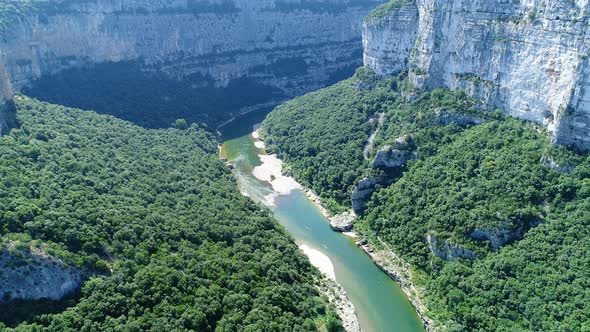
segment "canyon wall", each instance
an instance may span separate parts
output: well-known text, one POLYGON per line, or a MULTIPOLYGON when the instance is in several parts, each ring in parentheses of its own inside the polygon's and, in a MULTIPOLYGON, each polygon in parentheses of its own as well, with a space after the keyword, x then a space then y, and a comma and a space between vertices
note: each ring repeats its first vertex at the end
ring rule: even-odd
POLYGON ((396 0, 385 10, 377 10, 366 19, 363 28, 364 64, 383 76, 393 75, 407 68, 412 83, 420 88, 430 89, 440 87, 465 90, 473 96, 482 99, 492 108, 499 108, 510 115, 545 125, 555 143, 571 145, 584 150, 590 149, 590 32, 589 26, 590 4, 587 0, 396 0))
POLYGON ((142 62, 145 69, 163 71, 176 78, 194 74, 201 75, 216 86, 225 86, 234 79, 245 77, 253 78, 264 84, 282 89, 286 96, 294 96, 320 87, 330 82, 340 71, 360 66, 362 54, 361 33, 362 20, 369 11, 384 0, 50 0, 38 4, 36 9, 14 17, 6 30, 0 34, 0 99, 9 98, 18 90, 40 76, 55 73, 63 69, 95 63, 137 60, 142 62))

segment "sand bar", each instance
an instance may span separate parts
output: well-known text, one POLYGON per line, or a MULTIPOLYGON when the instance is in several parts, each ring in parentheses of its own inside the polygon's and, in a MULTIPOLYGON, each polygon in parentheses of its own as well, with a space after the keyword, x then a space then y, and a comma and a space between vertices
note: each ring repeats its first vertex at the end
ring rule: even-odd
POLYGON ((331 279, 336 280, 335 274, 334 267, 329 257, 320 251, 312 248, 304 244, 299 247, 303 253, 309 258, 311 264, 317 268, 325 275, 331 279))

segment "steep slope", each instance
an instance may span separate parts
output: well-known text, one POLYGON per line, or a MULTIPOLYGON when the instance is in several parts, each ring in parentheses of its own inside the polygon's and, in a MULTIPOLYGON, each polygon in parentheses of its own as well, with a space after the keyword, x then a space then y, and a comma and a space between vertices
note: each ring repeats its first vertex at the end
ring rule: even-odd
POLYGON ((588 276, 590 173, 588 155, 575 153, 551 144, 547 133, 539 126, 495 112, 483 112, 480 103, 463 93, 440 89, 416 94, 405 73, 397 79, 376 80, 363 68, 353 78, 277 107, 262 124, 264 138, 285 161, 292 174, 329 201, 333 199, 348 207, 355 202, 355 192, 368 179, 375 179, 364 199, 366 203, 353 228, 376 250, 388 248, 410 265, 407 272, 395 273, 402 264, 393 261, 394 274, 409 278, 402 283, 425 289, 421 313, 435 321, 433 328, 454 331, 577 331, 587 329, 590 309, 587 292, 588 276), (366 161, 363 155, 363 146, 376 126, 369 123, 380 113, 385 114, 366 161), (407 159, 400 165, 395 149, 414 152, 416 160, 407 159), (388 161, 393 169, 374 168, 388 161), (402 96, 414 96, 409 102, 402 96))
POLYGON ((369 90, 356 90, 354 79, 349 79, 327 88, 292 100, 281 105, 268 115, 261 129, 267 139, 266 143, 277 152, 279 156, 290 165, 289 171, 304 185, 311 188, 323 198, 326 204, 329 199, 332 209, 338 210, 338 205, 348 205, 350 200, 349 189, 356 182, 366 166, 363 156, 363 147, 377 124, 370 119, 396 97, 387 86, 369 90), (320 136, 321 140, 313 139, 320 136))
MULTIPOLYGON (((74 265, 103 272, 84 283, 78 300, 62 312, 54 310, 62 303, 45 303, 36 316, 31 314, 34 303, 11 301, 30 291, 30 283, 41 276, 28 274, 47 263, 28 254, 21 260, 0 255, 3 264, 14 264, 25 280, 15 283, 11 273, 0 272, 0 283, 9 294, 3 299, 11 303, 1 306, 2 318, 20 330, 72 331, 121 329, 125 330, 278 331, 339 330, 339 320, 314 288, 313 281, 318 274, 281 227, 274 221, 269 212, 241 195, 229 170, 218 158, 217 142, 211 135, 194 125, 186 129, 146 130, 116 118, 40 102, 24 97, 16 97, 19 127, 0 139, 0 233, 3 238, 28 237, 56 248, 57 257, 73 257, 74 265)), ((53 283, 37 283, 36 287, 50 298, 58 279, 53 283)), ((63 275, 57 268, 52 272, 55 277, 63 275)))
POLYGON ((485 100, 488 108, 500 108, 508 114, 544 125, 551 132, 553 142, 575 146, 581 149, 590 149, 590 61, 590 32, 588 28, 590 17, 590 5, 587 0, 481 1, 452 0, 395 0, 368 16, 363 28, 364 64, 385 77, 409 69, 412 84, 429 89, 444 87, 466 90, 470 95, 485 100))

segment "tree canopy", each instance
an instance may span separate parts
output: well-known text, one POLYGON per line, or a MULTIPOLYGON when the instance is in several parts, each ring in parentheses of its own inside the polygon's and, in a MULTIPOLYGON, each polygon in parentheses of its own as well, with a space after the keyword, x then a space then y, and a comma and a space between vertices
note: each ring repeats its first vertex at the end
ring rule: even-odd
POLYGON ((389 187, 379 187, 355 225, 357 232, 376 243, 383 241, 412 265, 416 282, 426 288, 426 299, 431 315, 452 331, 586 331, 590 328, 589 257, 590 231, 590 156, 550 145, 548 135, 536 125, 504 116, 499 112, 490 112, 463 93, 441 89, 418 93, 411 88, 404 76, 369 84, 358 84, 372 78, 365 68, 354 77, 323 90, 304 96, 275 109, 263 124, 265 137, 286 162, 294 176, 326 198, 334 199, 348 207, 351 184, 366 175, 371 175, 370 160, 363 160, 363 147, 375 126, 369 124, 378 112, 384 112, 384 122, 375 138, 373 151, 405 135, 411 137, 419 159, 410 162, 389 187), (444 259, 431 252, 427 235, 435 236, 450 247, 469 250, 475 259, 444 259))
POLYGON ((16 330, 81 331, 127 330, 132 331, 192 330, 199 331, 298 331, 321 330, 334 325, 334 313, 314 287, 313 281, 318 275, 285 232, 272 217, 270 212, 241 195, 229 170, 218 158, 216 139, 194 124, 185 130, 173 129, 148 130, 113 117, 45 103, 22 96, 16 98, 17 118, 21 125, 0 139, 0 231, 3 237, 22 234, 34 240, 49 243, 54 250, 72 254, 69 262, 89 269, 107 271, 91 278, 82 286, 80 297, 64 310, 52 310, 13 323, 16 330))

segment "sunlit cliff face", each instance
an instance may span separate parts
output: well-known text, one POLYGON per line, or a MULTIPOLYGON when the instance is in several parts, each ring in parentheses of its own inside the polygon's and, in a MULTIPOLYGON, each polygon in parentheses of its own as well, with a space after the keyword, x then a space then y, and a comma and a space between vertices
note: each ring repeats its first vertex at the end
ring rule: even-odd
POLYGON ((511 115, 544 125, 552 134, 554 142, 571 145, 584 149, 590 148, 590 69, 588 57, 590 50, 590 37, 587 32, 590 7, 588 1, 539 0, 526 2, 442 0, 412 0, 377 16, 369 17, 364 26, 364 63, 381 75, 390 75, 408 68, 411 81, 419 87, 432 88, 445 86, 455 89, 464 89, 474 96, 485 100, 490 108, 499 108, 511 115))

